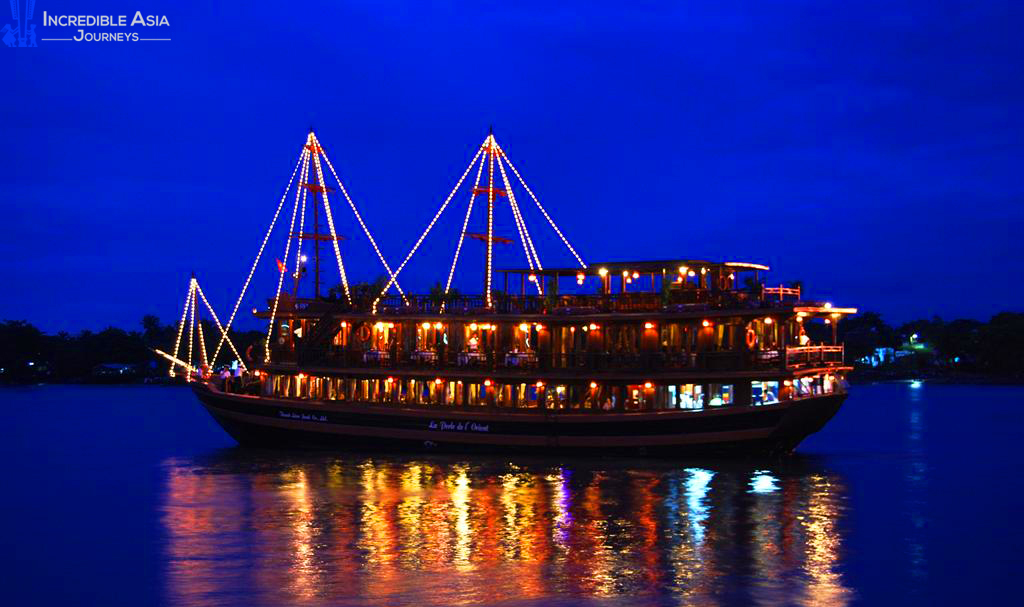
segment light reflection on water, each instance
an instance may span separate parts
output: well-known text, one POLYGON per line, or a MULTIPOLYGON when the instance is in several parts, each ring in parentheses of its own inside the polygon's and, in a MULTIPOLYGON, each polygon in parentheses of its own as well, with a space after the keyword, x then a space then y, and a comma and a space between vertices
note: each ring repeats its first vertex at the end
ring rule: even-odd
POLYGON ((187 605, 354 604, 535 604, 556 596, 566 602, 689 604, 791 604, 843 606, 853 598, 839 566, 843 554, 846 493, 843 479, 810 460, 798 458, 773 467, 718 463, 692 467, 650 462, 572 461, 560 464, 482 459, 343 458, 331 455, 264 453, 232 449, 209 456, 165 460, 166 490, 161 510, 167 549, 168 602, 187 605))

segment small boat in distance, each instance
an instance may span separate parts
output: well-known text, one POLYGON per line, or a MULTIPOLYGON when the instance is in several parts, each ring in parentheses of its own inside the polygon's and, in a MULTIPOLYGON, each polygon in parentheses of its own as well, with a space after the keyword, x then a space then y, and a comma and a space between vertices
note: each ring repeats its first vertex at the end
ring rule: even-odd
POLYGON ((585 263, 490 133, 446 199, 398 267, 388 265, 315 134, 311 132, 229 319, 223 327, 193 278, 172 359, 171 373, 184 371, 205 409, 240 444, 279 447, 431 451, 503 451, 674 456, 701 454, 786 454, 835 415, 847 397, 843 345, 836 341, 836 323, 855 310, 808 299, 799 287, 765 286, 767 266, 760 263, 690 259, 585 263), (227 335, 284 206, 295 191, 274 295, 252 313, 268 323, 267 336, 257 364, 241 363, 242 379, 215 379, 193 364, 193 331, 199 328, 199 363, 210 368, 225 344, 241 359, 227 335), (468 200, 445 285, 422 297, 402 290, 398 277, 461 189, 468 200), (350 287, 331 208, 341 194, 387 273, 388 283, 376 292, 350 287), (571 267, 543 268, 520 199, 531 203, 574 262, 571 267), (482 294, 462 295, 450 287, 467 237, 486 246, 482 294), (495 210, 507 206, 527 263, 521 268, 494 269, 494 245, 516 242, 495 236, 495 210), (197 321, 201 300, 221 330, 219 342, 210 358, 197 321), (322 293, 321 266, 334 257, 342 287, 322 293), (474 205, 486 218, 481 232, 469 232, 474 205), (188 328, 188 355, 181 352, 186 324, 188 328))

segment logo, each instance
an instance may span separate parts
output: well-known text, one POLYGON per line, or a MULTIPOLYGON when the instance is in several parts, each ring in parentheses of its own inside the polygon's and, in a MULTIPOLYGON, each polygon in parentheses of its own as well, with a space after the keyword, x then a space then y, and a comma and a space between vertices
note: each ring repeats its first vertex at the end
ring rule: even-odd
POLYGON ((14 24, 6 23, 0 31, 3 43, 8 47, 37 47, 35 24, 28 24, 32 19, 35 4, 35 0, 9 0, 14 24), (23 3, 25 11, 20 11, 23 3))

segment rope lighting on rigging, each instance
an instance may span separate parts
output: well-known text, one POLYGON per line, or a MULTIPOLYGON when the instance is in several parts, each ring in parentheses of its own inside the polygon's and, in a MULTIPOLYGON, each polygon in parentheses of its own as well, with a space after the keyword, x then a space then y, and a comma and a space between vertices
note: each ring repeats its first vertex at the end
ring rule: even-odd
MULTIPOLYGON (((588 267, 569 242, 509 159, 492 134, 488 134, 446 198, 397 268, 389 282, 373 302, 373 312, 377 312, 377 306, 391 285, 419 249, 476 164, 477 172, 445 285, 444 295, 450 292, 463 244, 467 234, 486 242, 485 264, 484 299, 487 307, 493 307, 492 295, 494 264, 494 253, 493 246, 495 242, 507 243, 511 240, 496 237, 494 232, 495 206, 498 197, 506 197, 517 229, 529 269, 542 271, 543 267, 525 218, 517 200, 505 167, 505 162, 532 199, 560 239, 584 270, 588 267), (471 235, 467 231, 476 196, 487 192, 486 234, 471 235), (485 163, 487 164, 488 182, 486 188, 479 187, 485 163), (495 164, 497 166, 504 189, 495 188, 495 164)), ((543 290, 543 281, 539 279, 532 281, 540 294, 543 290)), ((441 301, 441 310, 446 307, 448 301, 441 301)))
POLYGON ((475 193, 479 185, 482 174, 484 164, 484 160, 481 158, 473 187, 471 191, 467 208, 459 238, 445 287, 444 294, 448 295, 453 278, 463 242, 464 242, 470 217, 473 207, 476 194, 475 193))
POLYGON ((477 152, 458 181, 421 235, 403 261, 398 267, 391 279, 378 296, 374 302, 373 309, 376 310, 376 306, 379 301, 386 293, 392 282, 394 281, 421 244, 456 193, 469 173, 476 161, 484 151, 481 147, 477 152))
MULTIPOLYGON (((270 341, 273 331, 274 322, 279 305, 281 289, 286 271, 286 267, 281 266, 279 270, 278 282, 276 290, 265 343, 264 354, 265 362, 270 362, 270 341)), ((296 202, 293 208, 288 234, 292 234, 294 231, 295 221, 298 208, 299 194, 300 188, 296 188, 296 202)), ((303 164, 302 177, 302 181, 308 181, 309 158, 310 153, 306 152, 303 164)), ((291 241, 290 235, 286 240, 283 258, 287 262, 291 241)), ((346 295, 348 292, 346 282, 346 295)))
POLYGON ((499 145, 498 150, 505 159, 511 169, 523 187, 534 201, 556 233, 583 268, 587 268, 586 264, 574 249, 542 205, 537 197, 527 185, 514 165, 499 145))
MULTIPOLYGON (((279 203, 275 211, 273 218, 261 244, 255 259, 250 269, 237 300, 227 321, 227 327, 231 326, 252 279, 284 204, 296 175, 303 163, 307 151, 303 149, 297 162, 279 203)), ((214 352, 214 358, 215 360, 224 342, 223 336, 214 352)))
MULTIPOLYGON (((313 133, 311 133, 310 137, 323 157, 338 184, 341 191, 352 210, 357 220, 370 242, 379 259, 388 273, 391 280, 400 294, 405 299, 404 293, 397 281, 397 273, 393 272, 381 252, 376 243, 374 238, 364 222, 357 208, 349 196, 343 183, 338 176, 332 164, 313 133)), ((319 161, 317 161, 317 170, 320 171, 319 161)), ((324 197, 326 202, 326 194, 324 197)))

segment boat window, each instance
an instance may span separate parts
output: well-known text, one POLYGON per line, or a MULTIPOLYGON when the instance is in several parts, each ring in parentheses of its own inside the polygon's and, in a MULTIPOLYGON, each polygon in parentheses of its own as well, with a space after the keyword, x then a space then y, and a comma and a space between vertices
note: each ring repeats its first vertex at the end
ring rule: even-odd
POLYGON ((709 389, 709 406, 726 406, 732 404, 733 400, 733 384, 710 384, 709 389))
POLYGON ((779 385, 779 381, 752 381, 752 405, 764 405, 778 403, 779 385))

